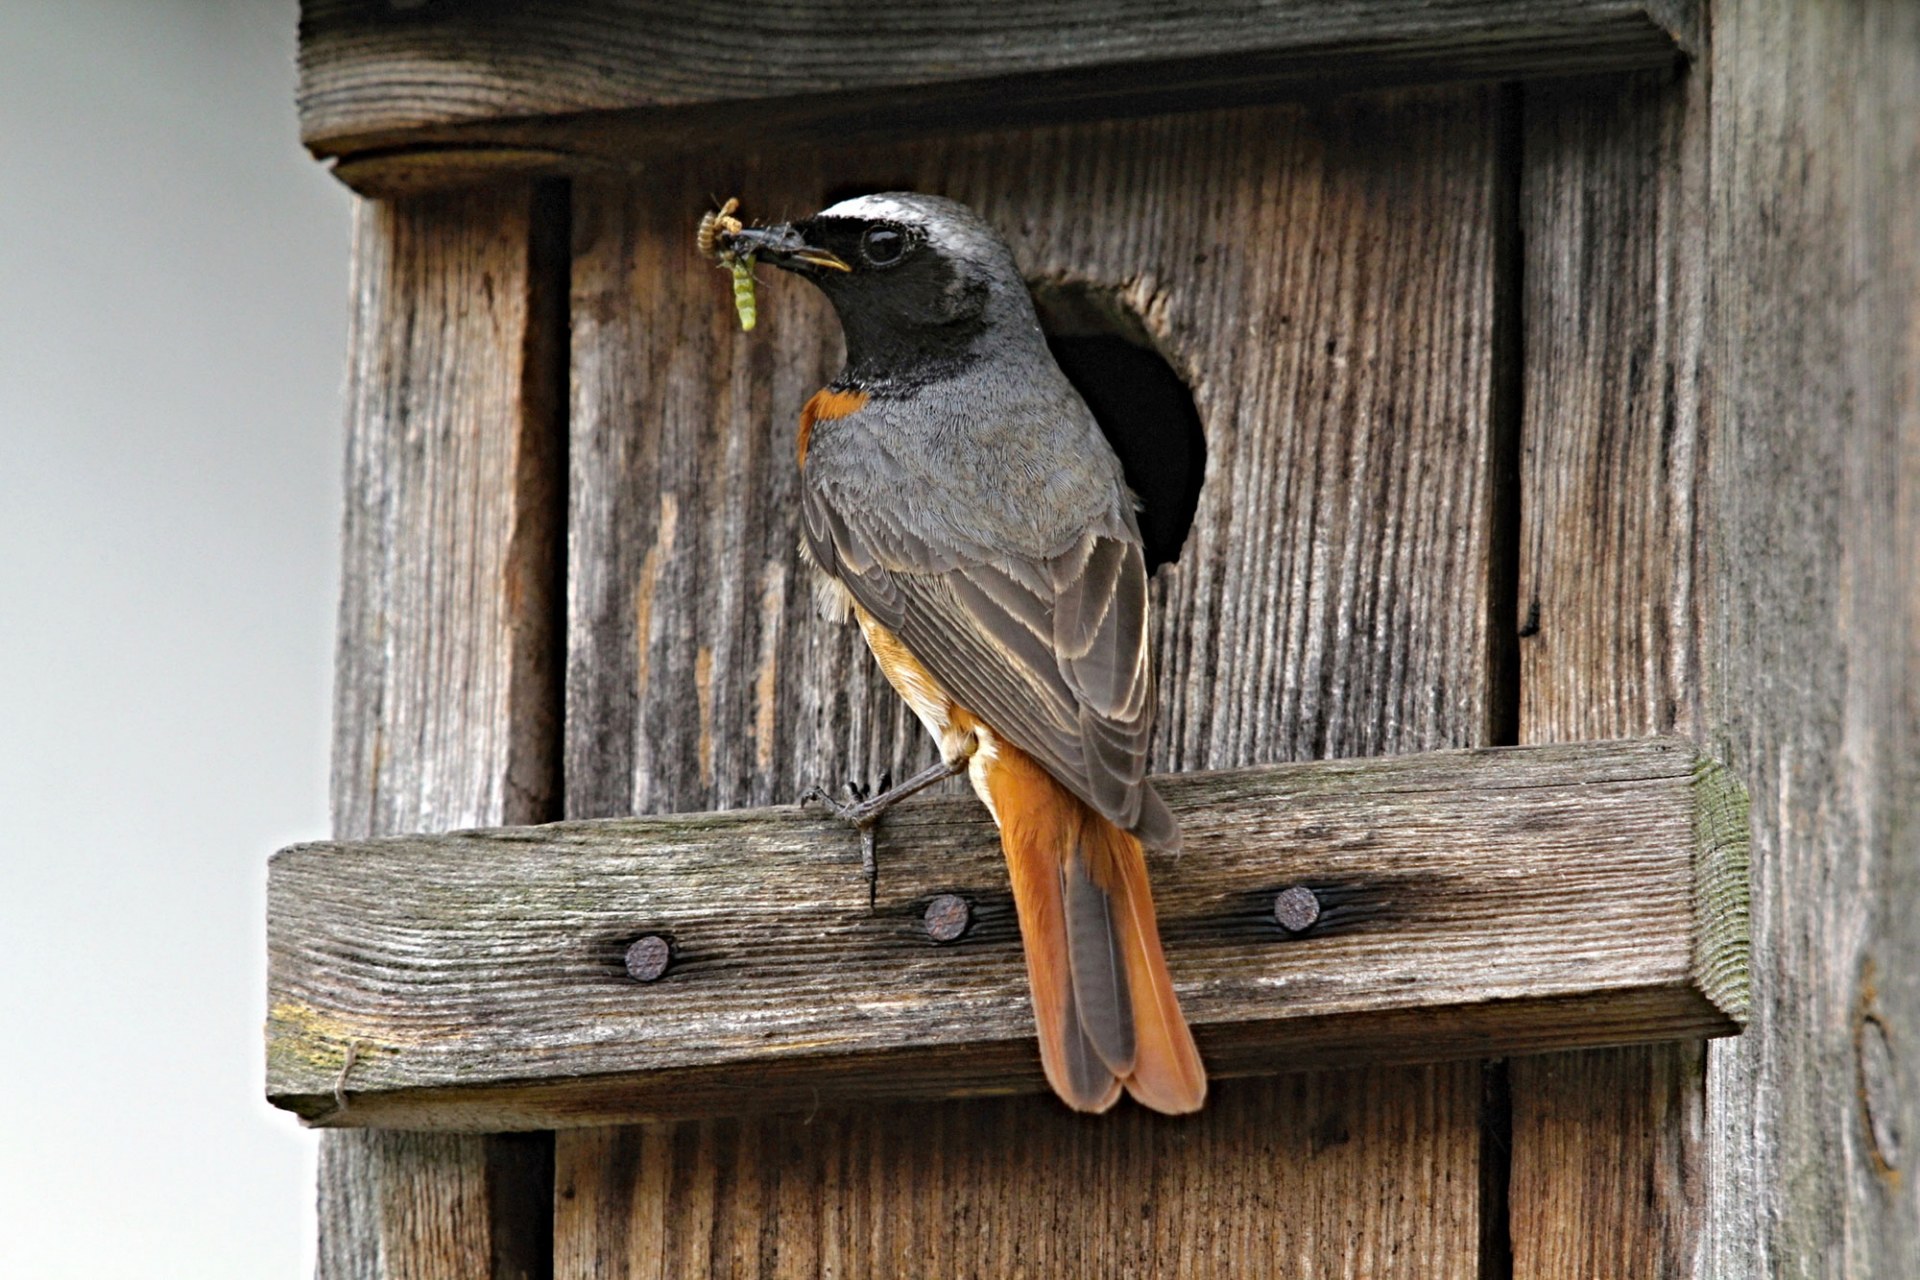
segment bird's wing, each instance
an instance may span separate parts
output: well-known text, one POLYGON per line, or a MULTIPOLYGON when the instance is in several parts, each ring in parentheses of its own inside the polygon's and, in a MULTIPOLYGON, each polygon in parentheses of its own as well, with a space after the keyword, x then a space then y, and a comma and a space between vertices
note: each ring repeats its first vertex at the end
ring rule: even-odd
POLYGON ((1069 790, 1150 845, 1171 849, 1178 841, 1174 820, 1143 779, 1155 700, 1147 634, 1147 579, 1139 536, 1119 520, 1089 531, 1063 552, 1045 560, 936 546, 881 507, 840 505, 811 485, 804 485, 804 538, 821 567, 844 583, 861 606, 896 635, 957 702, 1038 761, 1069 790))

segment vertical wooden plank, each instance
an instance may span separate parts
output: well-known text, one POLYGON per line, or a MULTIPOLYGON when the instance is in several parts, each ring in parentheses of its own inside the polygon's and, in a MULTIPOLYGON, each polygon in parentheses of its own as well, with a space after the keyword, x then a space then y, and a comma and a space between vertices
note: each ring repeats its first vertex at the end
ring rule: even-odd
MULTIPOLYGON (((724 158, 655 167, 641 186, 585 188, 576 208, 567 809, 576 816, 790 800, 806 786, 931 758, 850 632, 818 621, 794 554, 792 428, 800 403, 837 369, 837 330, 825 305, 798 281, 769 280, 754 336, 734 334, 722 279, 692 255, 688 229, 714 196, 739 193, 756 216, 808 212, 847 187, 914 186, 967 199, 1005 230, 1033 275, 1090 282, 1122 297, 1192 384, 1209 437, 1207 486, 1184 558, 1155 582, 1162 698, 1155 767, 1179 769, 1478 742, 1487 727, 1494 222, 1500 176, 1496 94, 1474 90, 958 138, 879 151, 724 158)), ((1042 1098, 559 1135, 557 1251, 561 1276, 1165 1274, 1478 1275, 1480 1068, 1456 1066, 1221 1083, 1200 1119, 1182 1124, 1129 1109, 1089 1124, 1042 1098)))
POLYGON ((1022 1098, 889 1107, 870 1112, 562 1133, 558 1171, 557 1275, 660 1278, 711 1275, 885 1279, 892 1276, 1346 1276, 1475 1274, 1473 1259, 1407 1252, 1457 1243, 1473 1231, 1476 1166, 1458 1156, 1475 1142, 1472 1114, 1461 1116, 1452 1072, 1371 1070, 1343 1077, 1306 1072, 1265 1082, 1231 1081, 1192 1123, 1089 1122, 1022 1098))
MULTIPOLYGON (((1701 639, 1702 315, 1704 300, 1704 78, 1650 75, 1534 86, 1525 92, 1521 191, 1523 360, 1518 614, 1520 637, 1518 742, 1529 743, 1698 731, 1701 639)), ((1698 1045, 1519 1058, 1508 1065, 1511 1116, 1510 1231, 1515 1277, 1700 1275, 1707 1186, 1704 1158, 1704 1050, 1698 1045)))
MULTIPOLYGON (((335 832, 343 836, 548 820, 558 808, 558 592, 564 485, 565 201, 561 190, 517 184, 495 191, 359 206, 355 235, 342 604, 336 685, 333 802, 335 832)), ((327 1280, 385 1277, 530 1277, 551 1274, 551 1139, 333 1131, 322 1137, 319 1274, 327 1280)))
POLYGON ((369 1130, 323 1134, 319 1171, 321 1240, 316 1274, 326 1280, 345 1277, 481 1277, 515 1280, 551 1275, 551 1214, 553 1144, 551 1134, 461 1135, 369 1130))
POLYGON ((1698 726, 1702 605, 1698 597, 1702 458, 1705 193, 1705 76, 1649 75, 1558 83, 1526 90, 1522 189, 1524 322, 1520 713, 1524 741, 1559 741, 1693 731, 1698 726))
POLYGON ((1920 827, 1916 827, 1913 645, 1915 457, 1920 435, 1920 8, 1900 0, 1832 0, 1788 6, 1733 0, 1715 5, 1711 248, 1713 397, 1709 534, 1716 571, 1709 685, 1711 733, 1753 793, 1753 1025, 1709 1057, 1709 1143, 1715 1173, 1709 1269, 1715 1275, 1910 1277, 1920 1253, 1920 1187, 1912 1146, 1920 1121, 1920 827))

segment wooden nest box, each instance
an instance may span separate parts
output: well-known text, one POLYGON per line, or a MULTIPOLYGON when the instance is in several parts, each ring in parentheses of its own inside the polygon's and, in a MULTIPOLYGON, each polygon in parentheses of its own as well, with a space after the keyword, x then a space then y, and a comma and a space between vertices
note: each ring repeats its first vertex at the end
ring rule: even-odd
POLYGON ((332 841, 283 850, 271 865, 267 1093, 324 1135, 320 1264, 323 1277, 1744 1276, 1824 1262, 1826 1275, 1895 1275, 1920 1249, 1898 1136, 1920 1128, 1910 1090, 1920 923, 1884 903, 1915 883, 1913 731, 1910 554, 1920 505, 1920 389, 1897 373, 1917 313, 1920 147, 1920 22, 1903 9, 1678 0, 1265 0, 1227 10, 1090 1, 888 6, 305 1, 300 106, 305 142, 359 192, 332 841), (736 329, 725 278, 693 251, 695 220, 729 194, 760 220, 802 215, 852 193, 905 188, 959 197, 1008 236, 1060 356, 1127 454, 1160 568, 1152 585, 1160 702, 1153 758, 1189 851, 1154 868, 1170 965, 1217 1084, 1198 1117, 1072 1116, 1043 1092, 1011 908, 990 822, 969 795, 917 800, 884 823, 871 911, 852 832, 793 803, 809 786, 918 767, 932 751, 850 630, 817 617, 797 548, 794 418, 839 366, 838 325, 810 288, 766 279, 755 333, 736 329))

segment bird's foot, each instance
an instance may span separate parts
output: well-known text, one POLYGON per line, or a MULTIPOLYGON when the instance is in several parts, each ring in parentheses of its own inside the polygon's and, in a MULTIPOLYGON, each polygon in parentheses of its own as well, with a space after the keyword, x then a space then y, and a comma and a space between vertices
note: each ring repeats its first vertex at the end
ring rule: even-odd
POLYGON ((799 804, 820 803, 836 816, 855 827, 860 833, 862 854, 861 867, 869 888, 869 911, 874 910, 877 900, 877 849, 875 829, 880 818, 897 802, 967 769, 967 761, 963 759, 955 763, 941 762, 924 770, 896 786, 891 786, 891 773, 883 773, 877 789, 850 782, 842 787, 846 798, 842 799, 818 787, 809 789, 801 798, 799 804))
POLYGON ((803 806, 814 803, 820 804, 837 817, 859 829, 870 828, 890 804, 891 772, 883 772, 876 787, 848 780, 837 795, 819 787, 810 788, 800 799, 799 804, 803 806))
POLYGON ((842 788, 844 799, 820 787, 810 788, 800 799, 800 804, 819 803, 837 817, 851 825, 859 832, 861 847, 861 869, 868 888, 868 906, 870 913, 877 908, 877 842, 875 828, 880 817, 891 804, 891 773, 883 772, 876 788, 849 780, 842 788))

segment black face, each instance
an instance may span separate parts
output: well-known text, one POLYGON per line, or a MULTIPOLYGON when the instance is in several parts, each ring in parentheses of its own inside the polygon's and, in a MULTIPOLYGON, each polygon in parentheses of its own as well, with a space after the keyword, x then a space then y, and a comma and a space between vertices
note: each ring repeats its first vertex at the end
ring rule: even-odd
POLYGON ((863 219, 859 217, 813 217, 786 227, 768 226, 768 232, 790 231, 805 249, 787 249, 776 241, 767 260, 788 270, 822 281, 830 274, 846 275, 890 271, 937 253, 927 247, 923 228, 885 219, 863 219))
POLYGON ((760 260, 806 277, 823 290, 835 306, 847 341, 849 378, 862 384, 916 383, 947 374, 971 361, 986 324, 993 284, 990 270, 964 257, 944 252, 932 239, 927 226, 904 220, 824 215, 783 226, 747 229, 729 241, 736 251, 752 250, 760 260))

